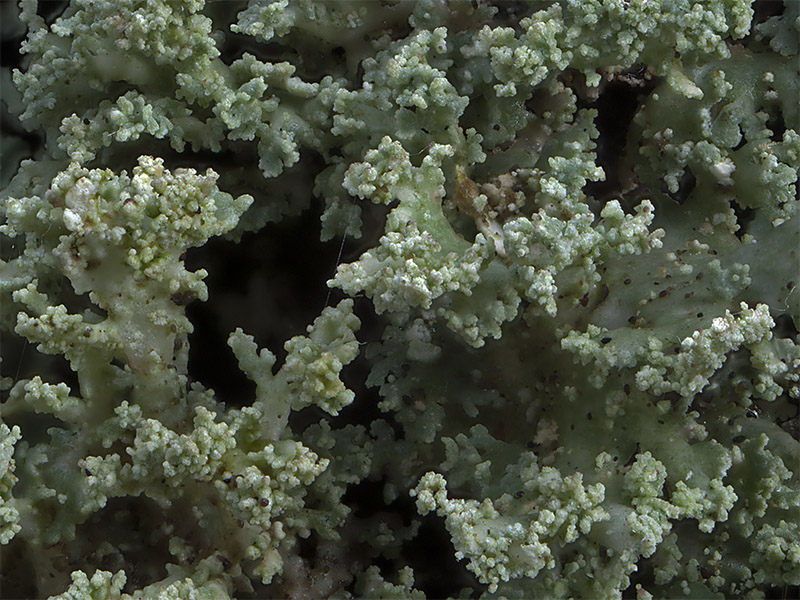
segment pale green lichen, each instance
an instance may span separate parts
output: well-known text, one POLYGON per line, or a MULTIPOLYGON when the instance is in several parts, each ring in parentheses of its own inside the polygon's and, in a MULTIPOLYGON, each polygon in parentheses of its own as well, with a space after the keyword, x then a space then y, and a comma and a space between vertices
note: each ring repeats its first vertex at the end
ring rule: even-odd
POLYGON ((268 597, 499 598, 741 597, 790 596, 800 585, 800 447, 796 408, 800 393, 800 280, 798 3, 765 9, 749 0, 533 0, 529 2, 252 0, 240 5, 199 0, 73 0, 56 16, 33 0, 2 4, 2 35, 25 36, 19 68, 0 72, 6 123, 0 203, 0 328, 3 338, 0 416, 0 583, 5 594, 66 600, 268 597), (286 299, 287 282, 310 284, 286 299), (237 246, 260 254, 230 258, 237 246), (331 244, 319 259, 316 237, 331 244), (308 234, 311 212, 322 226, 308 234), (211 357, 199 368, 199 348, 211 357))

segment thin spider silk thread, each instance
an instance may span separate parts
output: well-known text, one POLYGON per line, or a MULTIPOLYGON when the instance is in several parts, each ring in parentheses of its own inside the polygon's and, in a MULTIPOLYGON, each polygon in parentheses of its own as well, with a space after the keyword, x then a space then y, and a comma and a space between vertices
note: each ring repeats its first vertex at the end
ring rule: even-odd
MULTIPOLYGON (((353 216, 352 210, 345 226, 335 265, 334 266, 332 276, 335 276, 336 271, 341 261, 343 250, 347 236, 347 232, 349 229, 353 216)), ((329 285, 323 309, 329 306, 330 296, 331 298, 332 289, 329 285)), ((350 205, 355 206, 353 196, 350 199, 350 205)))
MULTIPOLYGON (((340 263, 347 234, 347 227, 344 232, 342 239, 339 249, 336 262, 333 269, 333 275, 334 275, 340 263)), ((330 286, 328 286, 328 289, 323 309, 328 306, 332 290, 330 286)), ((349 220, 348 225, 349 227, 349 220)))

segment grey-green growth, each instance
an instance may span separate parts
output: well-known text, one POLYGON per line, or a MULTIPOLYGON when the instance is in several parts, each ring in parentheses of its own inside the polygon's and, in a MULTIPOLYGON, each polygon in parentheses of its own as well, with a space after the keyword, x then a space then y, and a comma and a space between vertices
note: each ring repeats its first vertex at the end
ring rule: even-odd
POLYGON ((21 68, 2 72, 2 101, 21 126, 2 137, 0 327, 7 345, 34 344, 21 359, 41 369, 23 378, 6 356, 0 388, 0 594, 64 600, 226 598, 425 598, 427 594, 490 598, 617 598, 622 597, 751 598, 793 593, 800 584, 800 291, 800 72, 800 3, 788 0, 770 16, 747 0, 334 0, 74 0, 47 23, 33 0, 2 4, 2 32, 11 39, 27 27, 21 68), (204 269, 190 270, 184 260, 216 235, 232 246, 275 229, 310 206, 320 206, 321 240, 364 238, 361 254, 343 261, 327 283, 336 299, 277 355, 236 326, 213 353, 234 356, 255 394, 226 402, 191 369, 189 304, 216 299, 204 269), (440 556, 419 560, 433 529, 445 535, 440 556), (75 375, 68 386, 51 366, 64 358, 75 375), (609 97, 632 99, 630 123, 609 97), (43 137, 31 156, 30 135, 43 137))

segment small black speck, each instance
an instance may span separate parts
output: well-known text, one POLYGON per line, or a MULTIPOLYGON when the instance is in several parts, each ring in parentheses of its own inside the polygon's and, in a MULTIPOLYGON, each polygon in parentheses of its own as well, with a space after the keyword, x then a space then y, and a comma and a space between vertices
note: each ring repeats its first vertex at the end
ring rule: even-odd
POLYGON ((703 312, 698 312, 696 315, 697 318, 702 318, 703 316, 703 312))
POLYGON ((515 492, 514 496, 516 499, 520 499, 523 495, 523 493, 522 491, 519 491, 515 492))
POLYGON ((587 413, 587 419, 591 421, 592 419, 592 415, 589 411, 589 413, 587 413))
POLYGON ((626 278, 623 283, 625 284, 623 285, 629 285, 631 283, 631 279, 630 278, 626 278))
POLYGON ((742 442, 746 439, 746 436, 742 435, 738 435, 734 437, 732 441, 738 444, 742 442))
POLYGON ((613 339, 610 337, 605 337, 601 339, 601 343, 604 344, 610 343, 609 342, 613 339))
POLYGON ((186 292, 181 292, 177 293, 173 293, 170 298, 173 303, 178 306, 185 306, 192 302, 196 297, 194 294, 186 292))

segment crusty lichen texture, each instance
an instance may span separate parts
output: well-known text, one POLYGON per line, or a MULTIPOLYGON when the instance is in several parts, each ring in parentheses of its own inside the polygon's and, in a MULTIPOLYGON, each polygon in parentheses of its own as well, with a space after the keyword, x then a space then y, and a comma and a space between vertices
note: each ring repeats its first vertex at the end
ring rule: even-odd
MULTIPOLYGON (((736 598, 793 597, 800 588, 800 209, 800 3, 741 0, 254 0, 72 0, 60 6, 24 0, 2 3, 2 35, 20 46, 18 66, 1 70, 4 123, 0 209, 0 328, 4 343, 0 396, 0 593, 4 596, 86 600, 270 598, 736 598), (323 296, 290 298, 290 304, 316 307, 282 347, 264 343, 236 312, 225 317, 227 341, 208 347, 216 378, 250 380, 235 397, 220 393, 194 365, 199 323, 192 306, 227 306, 210 282, 214 269, 232 269, 277 296, 281 284, 225 250, 280 234, 299 214, 316 225, 296 243, 327 243, 331 271, 314 283, 323 296)), ((290 245, 273 244, 287 280, 312 277, 290 245)), ((288 319, 277 303, 250 303, 267 329, 288 319)))

